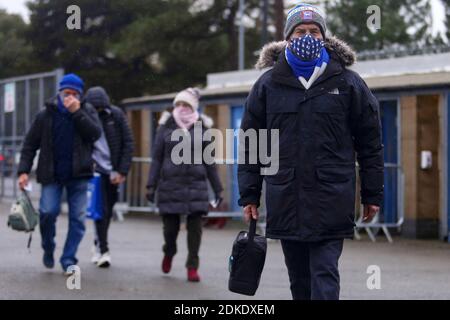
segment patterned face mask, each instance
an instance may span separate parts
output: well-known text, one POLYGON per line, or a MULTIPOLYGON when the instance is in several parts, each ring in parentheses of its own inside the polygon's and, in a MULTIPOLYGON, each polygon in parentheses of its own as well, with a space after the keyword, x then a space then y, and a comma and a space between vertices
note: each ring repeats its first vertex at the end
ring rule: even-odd
POLYGON ((306 35, 299 38, 292 39, 289 44, 289 48, 291 52, 304 61, 311 61, 317 59, 320 55, 321 51, 325 44, 323 40, 317 39, 309 34, 306 35))

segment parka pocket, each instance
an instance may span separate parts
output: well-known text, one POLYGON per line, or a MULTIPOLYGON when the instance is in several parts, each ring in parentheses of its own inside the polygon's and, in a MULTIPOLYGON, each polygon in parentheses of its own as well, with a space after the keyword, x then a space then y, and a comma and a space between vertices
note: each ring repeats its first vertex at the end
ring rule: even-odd
POLYGON ((355 164, 348 165, 324 167, 316 168, 317 181, 316 204, 318 212, 318 218, 323 229, 328 230, 342 230, 354 227, 355 192, 355 164))
POLYGON ((318 178, 320 181, 333 182, 344 182, 350 180, 352 176, 350 175, 348 170, 347 169, 343 170, 341 168, 331 167, 328 168, 326 167, 322 168, 317 168, 317 174, 318 178))
POLYGON ((346 132, 347 132, 346 127, 347 122, 346 119, 346 115, 342 107, 336 104, 333 105, 322 103, 314 106, 313 109, 314 130, 317 145, 327 145, 329 150, 338 151, 342 145, 346 132))
MULTIPOLYGON (((272 96, 267 98, 269 102, 266 109, 266 117, 267 129, 271 130, 267 133, 271 137, 274 132, 272 130, 277 130, 279 135, 279 141, 273 141, 274 145, 277 145, 279 149, 280 160, 286 162, 288 166, 294 166, 297 158, 299 139, 299 121, 298 112, 299 107, 297 103, 291 99, 289 99, 284 96, 272 96)), ((272 181, 278 178, 268 178, 272 181)))
POLYGON ((295 177, 295 169, 293 168, 290 168, 286 169, 280 169, 276 175, 269 175, 265 176, 265 179, 268 184, 275 185, 283 185, 288 183, 294 179, 295 177))
POLYGON ((295 170, 294 168, 288 168, 284 169, 280 169, 276 175, 265 177, 266 185, 266 196, 267 218, 267 229, 270 231, 295 231, 297 228, 297 198, 298 188, 296 187, 295 170))
POLYGON ((298 111, 298 105, 294 103, 288 99, 283 95, 273 95, 267 98, 267 107, 266 112, 269 114, 278 114, 293 113, 297 113, 298 111))
POLYGON ((326 95, 320 97, 319 101, 318 99, 319 103, 315 104, 313 108, 313 112, 317 113, 326 114, 331 114, 340 115, 344 116, 344 108, 333 99, 335 98, 329 98, 328 96, 332 94, 328 94, 326 95))

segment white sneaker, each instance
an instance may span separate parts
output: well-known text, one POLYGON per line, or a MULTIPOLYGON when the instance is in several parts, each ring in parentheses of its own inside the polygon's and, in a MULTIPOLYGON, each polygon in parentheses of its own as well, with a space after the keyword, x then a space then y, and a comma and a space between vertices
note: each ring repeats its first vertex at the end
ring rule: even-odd
POLYGON ((93 246, 91 250, 92 254, 91 262, 94 264, 97 264, 101 256, 100 252, 99 252, 97 247, 95 246, 93 246))
POLYGON ((100 257, 96 265, 100 268, 108 268, 111 264, 111 257, 108 251, 102 255, 100 257))

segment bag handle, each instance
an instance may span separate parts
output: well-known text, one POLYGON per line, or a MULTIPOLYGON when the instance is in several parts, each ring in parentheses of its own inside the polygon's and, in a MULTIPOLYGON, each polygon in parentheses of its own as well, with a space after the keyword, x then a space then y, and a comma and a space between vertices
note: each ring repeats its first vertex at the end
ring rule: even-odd
POLYGON ((253 243, 255 234, 256 234, 257 220, 251 218, 249 230, 248 237, 248 244, 253 243))
MULTIPOLYGON (((29 194, 26 190, 22 190, 22 194, 25 198, 29 204, 32 208, 34 210, 31 200, 29 196, 29 194)), ((29 238, 27 244, 27 248, 29 252, 30 253, 31 253, 31 249, 32 237, 33 231, 31 231, 29 235, 29 238)))
POLYGON ((22 191, 22 195, 24 195, 28 202, 29 200, 31 203, 31 200, 27 191, 25 190, 20 190, 22 191))
POLYGON ((29 192, 25 191, 27 190, 22 190, 22 195, 26 201, 27 202, 27 206, 31 209, 34 211, 32 212, 36 212, 36 211, 31 200, 29 192))

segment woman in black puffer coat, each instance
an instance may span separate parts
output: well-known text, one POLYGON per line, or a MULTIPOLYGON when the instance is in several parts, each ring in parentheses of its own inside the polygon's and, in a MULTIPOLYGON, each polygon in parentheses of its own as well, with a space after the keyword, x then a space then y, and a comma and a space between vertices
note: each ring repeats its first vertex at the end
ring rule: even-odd
MULTIPOLYGON (((213 120, 204 115, 199 115, 198 111, 199 103, 199 95, 197 90, 189 88, 179 93, 174 100, 174 109, 172 113, 164 112, 161 118, 152 150, 152 164, 147 185, 149 201, 153 202, 157 190, 157 204, 162 217, 165 243, 163 247, 164 255, 162 269, 164 273, 170 273, 173 257, 177 251, 176 242, 180 226, 180 215, 187 215, 188 247, 188 257, 186 265, 188 272, 188 280, 196 282, 201 281, 198 274, 199 260, 199 251, 202 233, 202 217, 208 213, 209 201, 207 179, 211 184, 217 199, 221 199, 222 187, 215 164, 209 165, 202 160, 202 164, 195 164, 193 160, 187 163, 176 164, 171 157, 173 148, 178 145, 179 141, 171 141, 172 134, 176 129, 191 136, 191 142, 192 160, 194 156, 194 151, 195 139, 202 139, 202 136, 194 136, 194 123, 201 124, 203 131, 213 126, 213 120)), ((202 151, 209 142, 201 141, 202 151)))

